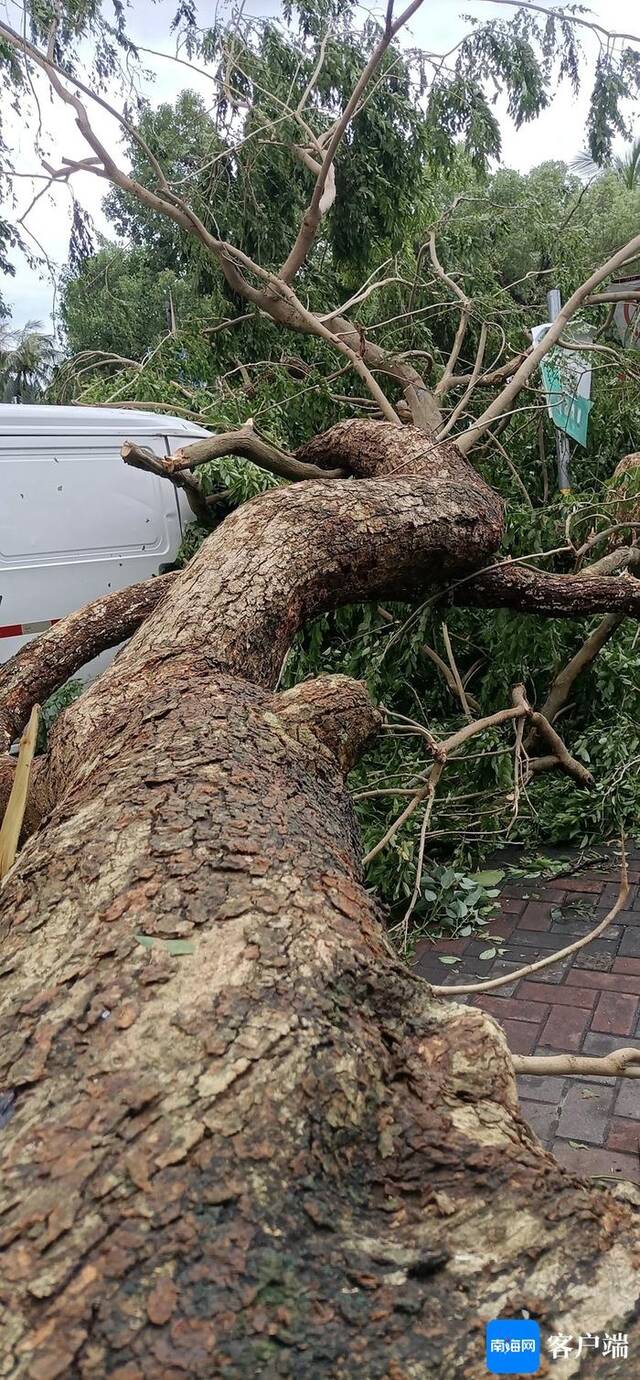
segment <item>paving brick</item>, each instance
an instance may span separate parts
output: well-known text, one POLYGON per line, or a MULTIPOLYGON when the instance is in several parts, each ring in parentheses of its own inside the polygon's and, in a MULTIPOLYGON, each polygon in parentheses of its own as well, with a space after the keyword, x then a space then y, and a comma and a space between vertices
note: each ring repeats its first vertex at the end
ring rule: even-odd
POLYGON ((607 1148, 640 1156, 640 1121, 636 1119, 629 1119, 614 1117, 611 1122, 606 1141, 607 1148))
POLYGON ((558 1134, 562 1137, 599 1145, 604 1142, 612 1107, 614 1093, 611 1088, 600 1086, 593 1087, 591 1083, 576 1081, 571 1083, 564 1100, 558 1124, 558 1134))
POLYGON ((499 935, 504 938, 509 938, 513 931, 516 921, 515 917, 500 916, 490 920, 490 933, 499 935))
POLYGON ((581 970, 596 971, 607 973, 610 971, 613 960, 615 956, 615 950, 606 953, 593 951, 595 946, 591 945, 577 953, 574 960, 574 967, 581 970))
MULTIPOLYGON (((567 942, 577 938, 582 938, 596 927, 597 922, 591 918, 580 920, 573 918, 569 920, 553 921, 550 927, 550 934, 556 938, 557 947, 563 947, 557 936, 564 936, 567 942)), ((602 940, 609 941, 613 944, 621 937, 623 927, 611 924, 607 929, 602 940)))
MULTIPOLYGON (((547 930, 543 931, 530 931, 520 927, 524 925, 525 916, 523 916, 513 935, 513 947, 524 945, 528 950, 533 949, 537 951, 548 951, 557 950, 563 946, 558 942, 558 937, 547 930)), ((528 956, 530 960, 532 956, 529 952, 528 956)), ((511 944, 508 949, 511 951, 511 944)))
POLYGON ((619 958, 614 961, 613 968, 613 972, 631 975, 635 975, 640 977, 640 959, 628 958, 619 958))
POLYGON ((549 1006, 538 1002, 523 1000, 519 998, 513 999, 502 997, 496 993, 483 995, 475 999, 475 1004, 501 1020, 510 1019, 528 1021, 540 1023, 549 1013, 549 1006))
POLYGON ((574 968, 566 976, 566 986, 592 987, 597 990, 606 990, 621 991, 635 995, 640 995, 640 976, 621 974, 617 971, 609 973, 594 971, 578 970, 574 968))
POLYGON ((552 1008, 541 1034, 541 1043, 550 1045, 559 1050, 565 1050, 570 1052, 579 1050, 586 1030, 589 1023, 590 1013, 581 1008, 574 1008, 566 1006, 557 1006, 552 1008))
POLYGON ((502 1022, 510 1050, 517 1054, 530 1054, 535 1049, 539 1034, 539 1024, 509 1019, 502 1022))
MULTIPOLYGON (((617 901, 620 893, 620 882, 619 879, 614 882, 609 880, 604 887, 598 904, 610 909, 617 901)), ((626 900, 626 905, 628 909, 633 910, 637 894, 637 886, 630 886, 629 891, 629 895, 626 900)))
POLYGON ((622 1085, 617 1094, 614 1109, 615 1118, 631 1118, 636 1120, 640 1119, 640 1080, 632 1079, 622 1080, 622 1085))
POLYGON ((616 920, 616 924, 623 926, 640 926, 640 909, 637 908, 633 910, 624 910, 617 913, 616 920))
POLYGON ((600 994, 597 1006, 591 1021, 591 1026, 593 1031, 623 1035, 631 1034, 635 1025, 640 1005, 640 998, 619 992, 605 991, 600 994))
POLYGON ((640 1039, 625 1037, 622 1043, 621 1036, 597 1032, 589 1032, 585 1037, 582 1051, 586 1054, 605 1055, 620 1048, 623 1042, 625 1048, 631 1047, 640 1049, 640 1039))
POLYGON ((519 1095, 528 1102, 534 1101, 551 1103, 555 1108, 559 1107, 567 1085, 567 1080, 562 1078, 553 1076, 545 1077, 539 1077, 532 1075, 519 1075, 517 1081, 519 1095))
POLYGON ((520 1108, 522 1115, 538 1137, 546 1146, 550 1146, 554 1137, 558 1115, 558 1107, 547 1104, 533 1101, 521 1101, 520 1108))
POLYGON ((501 894, 500 901, 500 906, 503 911, 511 915, 521 915, 528 903, 521 897, 513 897, 505 894, 501 894))
POLYGON ((531 931, 544 931, 549 929, 552 920, 551 911, 555 908, 553 902, 528 902, 521 918, 520 922, 524 929, 531 931))
POLYGON ((618 953, 620 957, 631 957, 640 958, 640 927, 627 927, 624 931, 620 941, 618 953))
POLYGON ((562 886, 566 892, 578 892, 590 894, 597 894, 601 892, 603 884, 601 881, 588 879, 583 876, 571 877, 563 878, 562 886))
POLYGON ((466 985, 478 981, 474 973, 468 974, 462 971, 456 966, 447 966, 438 964, 436 970, 430 972, 428 979, 436 986, 449 985, 466 985))
POLYGON ((523 979, 518 995, 528 1000, 542 1002, 546 1001, 551 1002, 555 1005, 565 1005, 592 1010, 598 998, 597 990, 587 987, 579 987, 575 985, 556 987, 550 995, 547 982, 541 974, 541 981, 523 979))
POLYGON ((594 1148, 578 1149, 571 1146, 565 1140, 556 1140, 553 1145, 553 1153, 560 1164, 575 1174, 583 1176, 602 1175, 619 1177, 634 1182, 640 1182, 640 1163, 637 1157, 605 1148, 594 1148))

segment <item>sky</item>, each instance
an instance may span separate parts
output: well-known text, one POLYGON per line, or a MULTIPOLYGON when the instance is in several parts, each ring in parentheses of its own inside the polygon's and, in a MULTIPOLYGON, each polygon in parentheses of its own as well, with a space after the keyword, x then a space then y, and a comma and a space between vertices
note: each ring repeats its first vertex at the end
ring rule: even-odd
MULTIPOLYGON (((52 269, 33 269, 19 252, 13 256, 17 275, 1 280, 0 289, 12 312, 13 324, 18 327, 30 320, 40 320, 50 330, 55 316, 55 288, 52 279, 66 260, 69 236, 71 199, 67 190, 60 185, 36 204, 26 223, 37 243, 45 250, 52 269)), ((589 84, 587 78, 576 101, 568 85, 559 88, 549 108, 537 120, 516 131, 499 99, 496 106, 502 133, 502 164, 524 171, 551 158, 571 162, 583 147, 589 84)), ((173 100, 185 88, 197 89, 205 98, 211 94, 210 80, 170 60, 176 50, 175 37, 169 34, 169 19, 176 9, 175 0, 131 0, 127 13, 129 32, 137 44, 157 50, 167 56, 142 55, 151 76, 140 85, 153 104, 173 100)), ((463 15, 508 17, 512 9, 479 0, 426 0, 405 32, 404 41, 432 52, 447 52, 467 30, 463 15)), ((53 98, 44 79, 34 78, 41 111, 42 142, 52 163, 59 167, 62 157, 87 156, 87 149, 77 131, 70 111, 53 98)), ((640 0, 592 0, 588 17, 614 31, 640 35, 640 0)), ((73 177, 75 197, 91 214, 95 225, 113 238, 113 232, 100 209, 107 185, 87 173, 73 177)), ((9 140, 17 167, 26 173, 38 172, 39 163, 35 148, 36 123, 19 127, 9 119, 9 140)), ((17 221, 43 183, 24 177, 17 182, 18 210, 4 213, 17 221)), ((118 141, 118 130, 111 119, 98 109, 92 119, 97 132, 113 147, 118 141)), ((0 0, 0 17, 17 29, 22 27, 22 11, 16 0, 0 0)), ((278 14, 280 7, 276 0, 247 0, 244 11, 257 16, 278 14)), ((583 44, 589 68, 593 69, 598 45, 594 35, 583 32, 583 44)), ((550 0, 539 0, 548 9, 550 0)), ((403 0, 396 0, 397 13, 403 0)))

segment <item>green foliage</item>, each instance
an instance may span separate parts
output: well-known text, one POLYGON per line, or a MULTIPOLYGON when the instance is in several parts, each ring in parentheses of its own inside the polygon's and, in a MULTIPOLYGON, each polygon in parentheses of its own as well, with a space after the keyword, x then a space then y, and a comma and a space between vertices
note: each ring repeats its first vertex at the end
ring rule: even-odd
POLYGON ((79 679, 70 679, 50 696, 41 708, 36 753, 43 753, 47 747, 48 736, 56 720, 62 712, 80 696, 84 689, 84 685, 79 679))
POLYGON ((11 329, 7 313, 0 312, 0 388, 3 402, 34 402, 42 398, 51 376, 57 355, 52 337, 43 332, 41 322, 29 321, 22 329, 11 329))

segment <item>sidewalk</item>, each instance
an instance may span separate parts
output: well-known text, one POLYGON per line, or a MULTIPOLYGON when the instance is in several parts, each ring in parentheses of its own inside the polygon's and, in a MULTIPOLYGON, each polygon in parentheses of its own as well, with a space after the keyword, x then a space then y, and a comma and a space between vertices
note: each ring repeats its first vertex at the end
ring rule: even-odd
MULTIPOLYGON (((501 1021, 514 1054, 577 1053, 603 1055, 615 1048, 640 1045, 640 848, 628 849, 630 893, 624 907, 602 937, 550 968, 485 994, 455 1000, 472 1001, 501 1021)), ((421 940, 416 947, 415 967, 428 980, 443 986, 485 980, 520 968, 584 935, 600 921, 616 901, 619 890, 619 860, 613 853, 598 867, 546 881, 535 879, 505 880, 501 888, 499 919, 491 920, 486 930, 503 938, 504 949, 491 961, 480 961, 479 954, 490 946, 487 937, 437 941, 421 940), (439 962, 439 955, 458 955, 460 963, 448 967, 439 962)), ((525 1075, 518 1078, 522 1111, 541 1141, 564 1166, 580 1174, 614 1176, 640 1183, 640 1079, 538 1077, 525 1075)))

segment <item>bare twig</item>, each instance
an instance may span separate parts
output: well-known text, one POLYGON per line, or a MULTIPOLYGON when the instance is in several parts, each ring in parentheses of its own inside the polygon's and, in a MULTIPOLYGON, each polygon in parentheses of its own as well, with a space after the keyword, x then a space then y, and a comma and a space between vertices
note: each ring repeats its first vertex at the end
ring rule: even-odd
POLYGON ((433 986, 431 990, 438 995, 459 995, 494 990, 506 984, 511 983, 554 964, 589 944, 603 933, 623 907, 629 894, 628 872, 626 856, 623 845, 620 888, 616 902, 601 922, 591 931, 571 944, 533 963, 516 970, 486 981, 472 984, 445 986, 433 986))
POLYGON ((444 621, 442 624, 442 633, 449 662, 457 693, 460 699, 464 713, 468 721, 472 721, 472 716, 464 688, 454 656, 447 626, 444 621))
POLYGON ((531 1056, 511 1055, 516 1074, 527 1074, 536 1076, 569 1075, 582 1077, 589 1076, 604 1076, 640 1078, 640 1049, 622 1047, 604 1056, 593 1056, 562 1054, 547 1056, 531 1056))
MULTIPOLYGON (((423 733, 430 742, 431 751, 441 769, 459 748, 470 738, 488 729, 509 721, 526 719, 536 724, 552 744, 556 764, 582 786, 593 784, 593 779, 586 769, 569 754, 563 742, 543 717, 533 711, 526 700, 523 685, 517 685, 513 691, 514 706, 468 723, 438 745, 428 731, 416 723, 412 731, 423 733)), ((426 784, 417 790, 400 815, 393 821, 379 841, 363 858, 363 865, 367 865, 378 855, 413 814, 420 804, 429 797, 432 787, 433 771, 426 784)), ((435 779, 436 786, 442 773, 440 769, 435 779)))
POLYGON ((438 433, 438 439, 442 440, 449 434, 460 417, 465 410, 478 381, 485 351, 488 329, 486 323, 482 321, 480 335, 474 366, 464 393, 454 408, 445 425, 438 433))

